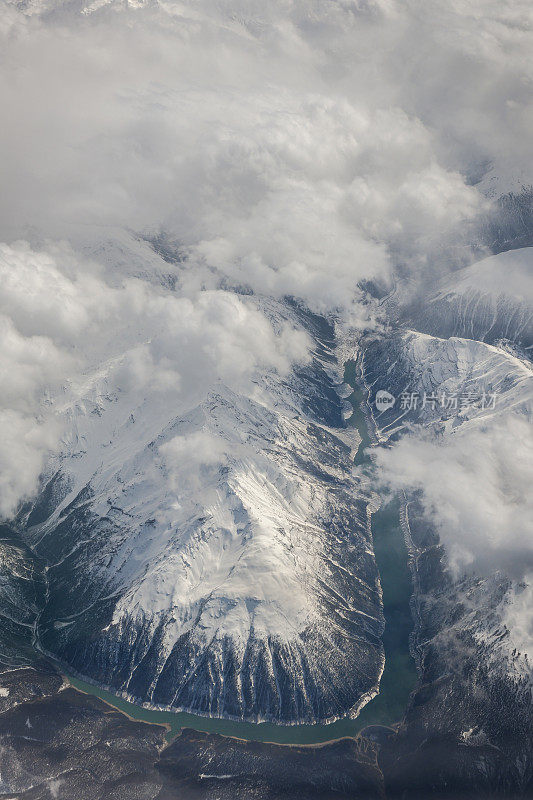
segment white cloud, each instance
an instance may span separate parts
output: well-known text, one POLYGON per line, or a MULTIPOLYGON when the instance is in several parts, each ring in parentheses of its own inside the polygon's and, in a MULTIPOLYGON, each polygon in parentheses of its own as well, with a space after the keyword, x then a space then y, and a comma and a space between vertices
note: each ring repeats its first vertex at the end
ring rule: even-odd
POLYGON ((180 435, 173 438, 159 447, 159 452, 168 477, 170 487, 177 493, 178 500, 184 490, 188 491, 198 489, 202 486, 201 479, 202 472, 225 463, 228 446, 224 447, 224 441, 207 430, 202 430, 180 435))
POLYGON ((47 454, 56 444, 60 428, 55 420, 49 419, 44 422, 27 416, 12 409, 0 409, 0 517, 8 517, 15 511, 20 500, 34 493, 47 454))
POLYGON ((531 494, 531 466, 533 462, 533 431, 529 420, 515 415, 508 417, 497 417, 492 422, 439 438, 418 433, 405 436, 391 448, 376 450, 376 456, 383 480, 396 490, 421 490, 423 506, 434 522, 446 551, 450 567, 455 574, 471 570, 481 574, 498 569, 516 578, 521 578, 533 569, 533 498, 531 494))
POLYGON ((511 632, 511 644, 518 652, 533 655, 533 616, 531 612, 533 605, 533 572, 525 575, 524 581, 517 586, 513 587, 505 598, 504 604, 503 622, 511 632))
POLYGON ((285 371, 307 357, 308 341, 288 325, 276 331, 258 304, 220 288, 247 287, 269 296, 296 295, 312 308, 327 313, 340 309, 350 321, 366 319, 357 282, 370 278, 389 278, 398 262, 424 269, 434 249, 453 242, 458 231, 485 203, 463 177, 473 166, 488 160, 501 170, 531 175, 531 4, 522 0, 459 0, 445 5, 435 0, 314 1, 300 0, 146 3, 83 3, 34 0, 23 7, 7 5, 0 27, 3 68, 0 80, 0 107, 6 110, 0 132, 1 180, 6 189, 0 202, 0 238, 7 242, 0 254, 0 330, 7 359, 4 413, 21 415, 12 426, 25 436, 28 464, 17 491, 14 454, 3 513, 34 487, 48 448, 61 434, 47 397, 59 398, 65 407, 96 370, 106 369, 113 386, 126 390, 151 385, 179 393, 180 403, 190 402, 218 378, 239 389, 256 369, 285 371), (114 227, 139 232, 167 231, 188 259, 174 270, 176 293, 132 277, 127 264, 99 259, 98 245, 114 227), (81 239, 94 256, 90 261, 77 252, 81 239), (40 435, 29 434, 38 419, 40 435), (33 245, 12 243, 23 236, 33 245))
POLYGON ((273 326, 254 299, 219 290, 195 291, 185 298, 134 278, 125 278, 119 288, 110 285, 98 264, 77 257, 67 245, 36 251, 23 241, 0 249, 0 345, 3 356, 0 374, 4 388, 0 400, 0 458, 3 475, 0 485, 0 515, 10 516, 20 500, 34 492, 49 451, 58 447, 68 422, 69 410, 88 393, 88 386, 105 378, 107 393, 125 392, 137 396, 158 391, 172 393, 175 413, 199 401, 218 380, 231 385, 235 391, 254 391, 252 380, 258 371, 286 374, 295 362, 304 363, 309 357, 310 344, 306 334, 285 321, 273 326))
MULTIPOLYGON (((413 62, 419 29, 427 34, 428 17, 418 3, 345 4, 284 2, 244 5, 234 1, 215 6, 212 2, 152 5, 122 14, 114 4, 87 18, 63 10, 42 20, 20 14, 4 41, 8 65, 0 95, 12 111, 3 129, 3 150, 10 153, 3 176, 12 189, 1 212, 6 232, 32 225, 66 236, 72 223, 119 224, 136 230, 165 228, 187 248, 196 281, 216 281, 210 268, 224 278, 276 296, 292 292, 316 309, 349 308, 358 300, 357 281, 390 274, 391 254, 424 261, 428 248, 477 212, 481 199, 456 170, 463 162, 448 154, 438 128, 425 120, 427 75, 418 85, 409 81, 405 64, 413 62)), ((459 6, 449 16, 455 27, 473 24, 459 6)), ((449 43, 439 41, 450 61, 455 52, 449 43)))

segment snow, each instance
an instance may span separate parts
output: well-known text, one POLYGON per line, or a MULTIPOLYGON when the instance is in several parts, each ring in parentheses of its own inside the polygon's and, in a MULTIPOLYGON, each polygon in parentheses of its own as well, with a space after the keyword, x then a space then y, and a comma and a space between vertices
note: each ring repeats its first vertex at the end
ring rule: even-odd
POLYGON ((475 293, 484 296, 490 296, 494 305, 498 297, 504 296, 511 297, 530 307, 533 305, 533 247, 525 247, 508 251, 485 258, 449 276, 440 284, 439 289, 432 300, 439 300, 451 295, 463 295, 475 293))
MULTIPOLYGON (((123 341, 117 336, 115 357, 85 373, 59 400, 58 407, 66 423, 61 451, 47 464, 46 477, 62 474, 63 493, 55 497, 47 520, 28 530, 29 540, 48 561, 52 596, 56 579, 63 593, 63 570, 68 568, 72 603, 49 624, 55 645, 76 639, 79 623, 104 601, 113 600, 113 613, 94 630, 103 649, 124 642, 131 660, 120 688, 127 691, 137 666, 155 649, 147 694, 140 699, 158 702, 153 693, 173 653, 187 640, 201 664, 202 655, 226 646, 238 663, 244 663, 251 642, 276 643, 295 664, 284 666, 300 686, 307 716, 312 703, 321 703, 315 688, 306 697, 306 669, 325 692, 338 697, 349 683, 344 677, 349 669, 353 681, 363 680, 364 695, 375 688, 381 669, 381 653, 375 639, 382 627, 377 578, 364 507, 369 495, 352 477, 352 453, 358 442, 357 432, 342 428, 349 388, 337 382, 342 369, 331 357, 306 369, 322 370, 319 381, 258 364, 245 382, 230 385, 219 377, 206 375, 193 390, 187 386, 153 387, 146 383, 121 392, 114 381, 123 341), (333 403, 337 422, 332 428, 305 409, 317 391, 316 405, 333 403), (63 522, 83 510, 88 523, 72 522, 67 543, 57 532, 63 522), (350 647, 361 651, 355 671, 351 665, 350 647), (343 606, 332 618, 330 604, 343 606), (365 644, 366 630, 373 634, 365 644), (344 584, 350 574, 349 592, 344 584)), ((241 303, 260 312, 281 336, 286 328, 308 335, 300 318, 288 304, 249 295, 241 303)), ((118 263, 126 242, 105 245, 111 263, 118 263)), ((361 698, 355 694, 349 701, 335 700, 335 714, 344 712, 361 698)), ((222 674, 225 655, 213 655, 222 674)), ((131 250, 144 252, 145 243, 130 243, 131 250)), ((265 665, 276 685, 275 664, 265 665)), ((112 661, 105 668, 114 673, 112 661)))

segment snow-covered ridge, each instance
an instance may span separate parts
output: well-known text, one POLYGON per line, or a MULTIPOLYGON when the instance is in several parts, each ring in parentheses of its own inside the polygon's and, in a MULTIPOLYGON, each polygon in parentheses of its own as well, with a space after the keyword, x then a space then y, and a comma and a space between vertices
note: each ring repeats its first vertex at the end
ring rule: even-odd
POLYGON ((374 693, 383 665, 381 599, 368 522, 366 492, 355 484, 351 469, 352 450, 342 423, 342 388, 334 385, 341 370, 335 362, 333 331, 325 323, 286 304, 249 297, 241 301, 259 309, 281 336, 288 325, 315 343, 312 360, 282 376, 276 368, 254 372, 238 393, 221 379, 206 380, 204 395, 174 392, 145 384, 121 393, 110 378, 116 365, 104 366, 63 411, 68 421, 62 450, 48 466, 49 481, 27 517, 27 539, 48 565, 49 600, 40 624, 41 646, 79 673, 141 701, 208 714, 286 722, 327 720, 355 711, 374 693))
POLYGON ((458 336, 494 343, 505 338, 529 349, 533 344, 533 247, 525 247, 488 257, 448 276, 439 283, 435 292, 410 308, 408 314, 408 324, 416 329, 442 337, 458 336))
POLYGON ((377 477, 410 498, 409 508, 419 508, 412 525, 412 561, 415 580, 420 660, 436 658, 444 671, 459 669, 462 663, 478 664, 489 694, 500 680, 516 686, 516 698, 530 695, 532 641, 527 608, 533 582, 533 512, 530 489, 533 446, 533 371, 525 336, 531 321, 532 305, 530 281, 531 249, 523 249, 487 259, 445 280, 420 313, 410 308, 412 329, 399 329, 367 339, 362 360, 363 377, 369 389, 375 423, 384 446, 376 452, 377 477), (385 389, 396 397, 393 407, 379 411, 373 403, 378 389, 385 389))

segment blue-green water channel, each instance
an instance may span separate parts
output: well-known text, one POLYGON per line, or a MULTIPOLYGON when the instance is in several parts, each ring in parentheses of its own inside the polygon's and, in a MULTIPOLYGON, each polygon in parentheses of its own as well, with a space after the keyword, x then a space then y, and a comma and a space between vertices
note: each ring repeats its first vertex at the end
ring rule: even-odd
MULTIPOLYGON (((366 705, 356 719, 342 719, 327 725, 300 725, 288 726, 269 723, 252 723, 208 718, 186 713, 150 710, 126 701, 112 693, 73 677, 67 677, 74 688, 97 697, 136 720, 168 726, 167 739, 173 739, 184 727, 242 739, 296 745, 321 743, 345 737, 354 737, 365 727, 372 725, 392 725, 401 719, 417 676, 415 666, 409 652, 409 635, 413 626, 409 603, 412 591, 407 552, 399 522, 399 503, 394 501, 372 515, 372 531, 375 555, 380 575, 386 624, 383 638, 386 661, 378 695, 366 705)), ((346 367, 345 381, 355 388, 349 399, 355 411, 347 424, 356 427, 362 440, 355 461, 358 466, 370 463, 364 449, 372 443, 363 412, 364 397, 356 382, 355 364, 349 362, 346 367)))

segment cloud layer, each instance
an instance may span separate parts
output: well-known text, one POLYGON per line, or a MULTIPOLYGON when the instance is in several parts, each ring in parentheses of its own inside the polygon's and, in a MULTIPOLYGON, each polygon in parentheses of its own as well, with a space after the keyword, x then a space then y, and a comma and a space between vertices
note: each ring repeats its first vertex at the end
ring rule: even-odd
POLYGON ((11 514, 19 500, 35 489, 48 449, 58 445, 64 411, 105 366, 122 390, 147 383, 176 391, 184 405, 206 388, 206 374, 238 388, 257 369, 289 370, 292 363, 307 359, 308 344, 301 332, 273 327, 265 311, 232 290, 275 298, 294 295, 315 311, 342 316, 354 324, 372 324, 374 307, 362 304, 361 282, 371 279, 390 285, 399 267, 414 275, 431 268, 433 253, 445 251, 464 227, 473 224, 487 202, 469 178, 490 162, 499 176, 528 175, 531 154, 531 69, 529 55, 533 12, 528 1, 460 0, 445 5, 435 0, 383 0, 239 2, 77 3, 35 0, 7 6, 0 27, 1 62, 0 106, 7 111, 0 132, 1 171, 0 238, 3 242, 0 288, 0 343, 6 358, 1 431, 3 475, 0 513, 11 514), (108 257, 99 246, 121 229, 171 242, 181 263, 168 266, 174 290, 156 284, 149 257, 142 268, 132 271, 133 249, 108 257))
POLYGON ((433 520, 444 544, 451 569, 457 575, 470 570, 483 573, 498 569, 520 579, 533 570, 533 499, 531 495, 531 466, 533 462, 533 433, 530 421, 518 415, 493 421, 444 438, 415 434, 404 436, 393 448, 375 451, 383 480, 397 490, 421 490, 426 512, 433 520))
POLYGON ((111 285, 99 265, 76 255, 68 245, 54 245, 36 252, 26 241, 0 246, 0 337, 3 353, 1 373, 3 388, 0 404, 2 435, 0 442, 0 514, 7 517, 15 511, 19 501, 34 492, 48 452, 60 446, 76 403, 83 401, 104 378, 107 394, 125 393, 136 397, 155 392, 166 393, 177 413, 196 403, 219 380, 239 391, 253 391, 252 379, 258 371, 275 371, 283 377, 294 363, 308 360, 310 344, 306 334, 283 321, 274 326, 252 299, 221 290, 207 290, 182 296, 136 278, 124 278, 118 288, 111 285))
MULTIPOLYGON (((502 103, 511 103, 525 77, 514 52, 504 59, 501 51, 512 35, 519 50, 523 31, 487 1, 473 17, 470 3, 458 4, 444 14, 437 3, 275 3, 268 6, 213 2, 154 4, 123 12, 113 2, 85 16, 52 3, 46 16, 12 13, 3 42, 6 65, 0 96, 11 112, 2 133, 2 150, 11 153, 3 174, 10 191, 1 210, 7 235, 35 225, 49 235, 69 235, 70 224, 118 225, 137 230, 166 230, 186 248, 195 282, 225 280, 278 296, 291 292, 319 310, 353 306, 359 279, 388 277, 396 259, 425 264, 429 251, 477 213, 484 202, 464 177, 479 162, 501 158, 488 144, 503 138, 502 103), (475 127, 468 119, 495 74, 510 73, 499 97, 491 89, 485 117, 475 127), (495 50, 481 47, 479 26, 491 30, 495 50), (467 64, 461 75, 462 92, 457 89, 457 70, 467 64)), ((507 134, 505 153, 513 150, 507 134)))

